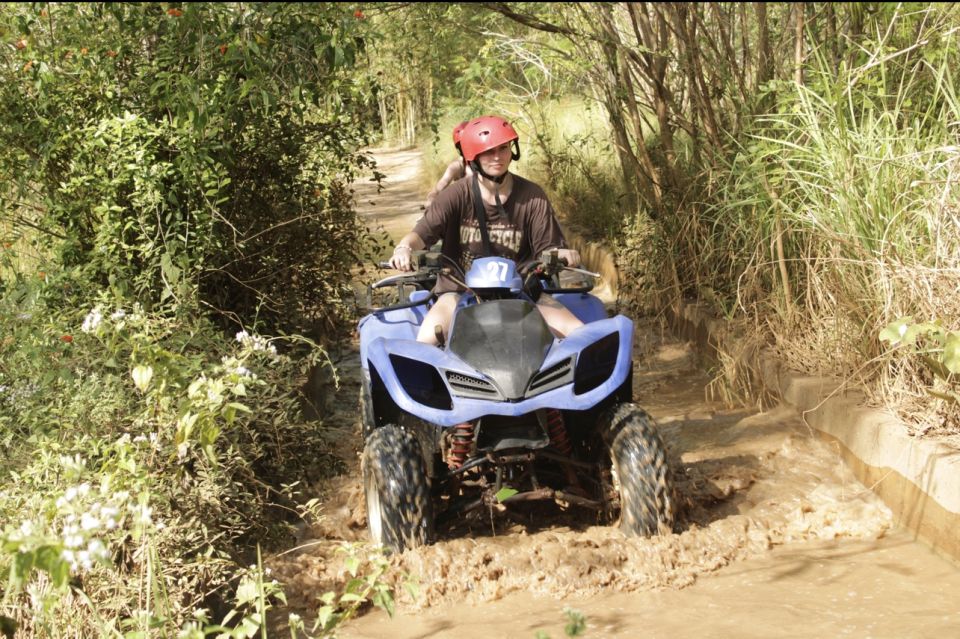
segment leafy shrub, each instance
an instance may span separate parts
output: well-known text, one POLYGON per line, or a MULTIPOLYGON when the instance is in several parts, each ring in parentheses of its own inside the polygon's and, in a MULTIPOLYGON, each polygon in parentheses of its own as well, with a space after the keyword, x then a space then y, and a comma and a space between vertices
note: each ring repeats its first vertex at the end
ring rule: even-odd
POLYGON ((248 563, 252 542, 283 538, 286 533, 280 513, 293 509, 290 488, 325 456, 321 430, 299 418, 299 399, 290 390, 290 380, 304 377, 307 368, 326 361, 324 353, 304 339, 269 339, 245 331, 226 341, 212 323, 193 315, 181 316, 146 311, 143 307, 111 304, 107 296, 86 309, 60 309, 47 301, 51 289, 64 285, 66 278, 25 279, 0 299, 0 324, 8 329, 0 345, 0 425, 3 475, 10 480, 0 493, 0 566, 11 573, 9 585, 3 588, 3 613, 37 632, 66 617, 71 631, 97 633, 108 627, 180 627, 197 607, 219 609, 237 583, 237 570, 248 563), (149 592, 147 603, 135 595, 149 592))
POLYGON ((23 3, 0 7, 0 31, 18 45, 0 50, 0 107, 6 117, 0 131, 0 172, 10 178, 0 196, 13 229, 36 237, 46 256, 82 273, 80 296, 105 288, 140 301, 148 310, 162 304, 213 309, 240 321, 289 332, 309 329, 320 339, 345 317, 349 268, 360 255, 364 230, 352 214, 347 183, 370 161, 357 151, 365 141, 364 121, 351 115, 365 113, 363 83, 351 81, 350 69, 365 46, 364 24, 345 6, 334 3, 306 5, 193 3, 169 10, 160 4, 90 3, 37 8, 23 3))

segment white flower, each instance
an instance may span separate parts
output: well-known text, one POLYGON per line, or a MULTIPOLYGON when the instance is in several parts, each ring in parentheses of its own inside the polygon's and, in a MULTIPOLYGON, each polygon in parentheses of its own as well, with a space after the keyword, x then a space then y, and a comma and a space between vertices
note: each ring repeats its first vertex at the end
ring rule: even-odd
POLYGON ((102 322, 103 318, 101 311, 99 307, 96 307, 90 311, 86 317, 81 328, 82 332, 89 333, 96 330, 102 322))
POLYGON ((240 330, 242 331, 237 332, 235 338, 237 342, 243 343, 250 338, 249 334, 244 330, 240 330))
POLYGON ((65 469, 77 472, 84 470, 85 466, 85 460, 78 454, 76 454, 72 457, 65 455, 59 456, 59 462, 65 469))
POLYGON ((150 525, 152 522, 152 508, 145 504, 141 504, 132 508, 134 514, 136 518, 136 523, 144 525, 150 525))
POLYGON ((108 555, 107 549, 100 539, 92 539, 87 546, 87 552, 95 559, 103 560, 107 559, 108 555))
POLYGON ((63 542, 64 546, 68 548, 77 548, 82 546, 84 541, 82 536, 78 534, 74 534, 65 536, 63 542))
POLYGON ((30 536, 34 530, 34 526, 33 522, 29 520, 26 520, 21 523, 20 530, 21 535, 26 536, 30 536))
POLYGON ((113 506, 106 506, 101 509, 101 514, 104 524, 107 529, 111 530, 117 527, 118 523, 116 519, 119 515, 119 509, 113 506))
POLYGON ((118 309, 110 315, 110 319, 116 321, 126 316, 126 311, 122 309, 118 309))
POLYGON ((101 523, 98 518, 93 516, 89 513, 84 513, 81 517, 81 528, 86 531, 96 530, 100 527, 101 523))

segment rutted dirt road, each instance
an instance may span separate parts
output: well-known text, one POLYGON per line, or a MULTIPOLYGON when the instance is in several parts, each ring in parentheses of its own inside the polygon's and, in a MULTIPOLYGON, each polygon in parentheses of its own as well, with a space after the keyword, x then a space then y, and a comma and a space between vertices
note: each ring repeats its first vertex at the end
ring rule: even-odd
MULTIPOLYGON (((686 636, 955 636, 960 634, 960 570, 893 526, 889 511, 868 489, 856 481, 826 444, 815 439, 796 414, 780 408, 767 412, 729 410, 704 400, 708 379, 689 346, 669 336, 653 320, 637 320, 635 399, 655 417, 674 460, 682 510, 677 534, 653 539, 624 539, 616 529, 586 525, 570 517, 552 518, 525 525, 503 520, 479 521, 450 532, 433 545, 392 558, 392 564, 418 580, 421 594, 416 600, 403 597, 395 620, 376 610, 349 624, 342 637, 534 637, 539 629, 563 637, 562 608, 572 606, 587 615, 587 637, 686 636)), ((358 458, 361 443, 356 419, 357 369, 346 369, 331 423, 340 429, 341 452, 351 471, 325 487, 324 518, 303 535, 303 548, 271 561, 295 605, 306 611, 317 608, 317 597, 343 579, 342 558, 335 550, 343 540, 362 540, 366 536, 358 458)), ((372 224, 381 223, 395 240, 411 228, 423 197, 413 183, 420 160, 415 152, 379 153, 379 170, 388 175, 383 194, 364 184, 358 187, 358 203, 372 224)))

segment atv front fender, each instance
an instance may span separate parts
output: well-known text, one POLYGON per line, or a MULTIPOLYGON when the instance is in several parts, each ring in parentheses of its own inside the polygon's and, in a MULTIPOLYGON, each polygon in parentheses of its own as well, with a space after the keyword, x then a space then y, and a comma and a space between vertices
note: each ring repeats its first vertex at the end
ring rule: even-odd
POLYGON ((587 324, 573 331, 566 339, 554 340, 540 368, 541 372, 569 361, 576 371, 574 380, 556 388, 516 401, 492 400, 458 396, 446 377, 450 373, 476 378, 483 378, 482 374, 445 350, 410 339, 387 339, 378 336, 368 343, 363 364, 368 373, 374 369, 384 389, 398 408, 428 422, 445 427, 476 419, 485 415, 519 416, 544 408, 567 410, 588 410, 617 392, 628 378, 632 367, 631 357, 633 330, 633 323, 623 315, 587 324), (582 371, 580 359, 594 346, 616 334, 616 361, 610 367, 609 375, 586 388, 576 382, 582 371), (402 381, 398 373, 398 366, 408 378, 402 381))

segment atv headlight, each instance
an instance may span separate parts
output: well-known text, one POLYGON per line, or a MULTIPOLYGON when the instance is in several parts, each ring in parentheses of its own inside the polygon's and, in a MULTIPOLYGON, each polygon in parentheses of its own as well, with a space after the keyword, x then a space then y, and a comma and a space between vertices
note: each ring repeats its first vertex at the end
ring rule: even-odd
POLYGON ((452 410, 452 401, 448 390, 436 368, 429 364, 402 356, 391 354, 390 360, 399 381, 404 391, 416 402, 437 409, 452 410))
POLYGON ((616 366, 620 343, 620 337, 619 332, 614 332, 601 339, 584 349, 578 358, 574 379, 574 393, 579 395, 589 392, 604 383, 612 374, 616 366))

